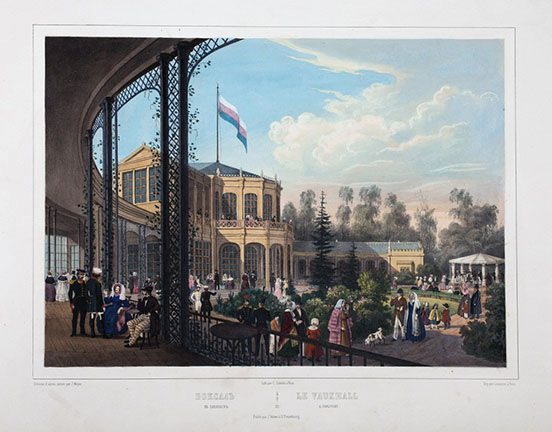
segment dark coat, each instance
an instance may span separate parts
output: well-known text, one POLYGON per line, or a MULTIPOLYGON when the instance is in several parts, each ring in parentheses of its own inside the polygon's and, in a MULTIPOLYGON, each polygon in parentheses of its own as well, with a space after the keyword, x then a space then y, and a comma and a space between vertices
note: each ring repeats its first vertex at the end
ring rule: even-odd
POLYGON ((200 298, 201 304, 201 311, 204 312, 209 312, 213 310, 210 299, 211 295, 217 295, 208 291, 203 291, 201 294, 200 298))
POLYGON ((102 286, 98 279, 90 278, 86 283, 87 312, 102 312, 104 303, 103 304, 103 299, 102 286))
POLYGON ((401 295, 400 301, 398 297, 394 298, 391 299, 390 304, 392 306, 394 306, 394 309, 392 317, 392 325, 394 325, 396 317, 398 317, 399 321, 403 326, 404 324, 404 317, 407 306, 407 301, 405 297, 401 295))
POLYGON ((237 318, 240 322, 244 324, 251 325, 253 324, 253 309, 251 305, 247 305, 243 304, 237 310, 237 318))
POLYGON ((269 328, 271 319, 270 311, 263 306, 262 307, 258 307, 254 310, 253 315, 253 323, 256 327, 261 328, 269 328))
POLYGON ((298 311, 296 308, 293 312, 294 316, 295 316, 296 322, 295 326, 297 330, 298 335, 306 337, 307 326, 308 322, 308 317, 305 311, 301 308, 298 311), (297 321, 298 321, 301 320, 302 322, 298 324, 297 321))
POLYGON ((481 295, 479 290, 476 290, 471 297, 470 302, 470 306, 469 311, 470 315, 478 315, 482 313, 481 302, 481 295))
POLYGON ((86 285, 84 281, 75 280, 70 284, 69 293, 68 292, 70 304, 72 305, 76 302, 86 302, 86 285))
POLYGON ((150 335, 155 336, 160 333, 160 319, 158 313, 160 306, 158 300, 154 297, 150 295, 146 299, 144 307, 144 311, 146 314, 150 313, 150 335))

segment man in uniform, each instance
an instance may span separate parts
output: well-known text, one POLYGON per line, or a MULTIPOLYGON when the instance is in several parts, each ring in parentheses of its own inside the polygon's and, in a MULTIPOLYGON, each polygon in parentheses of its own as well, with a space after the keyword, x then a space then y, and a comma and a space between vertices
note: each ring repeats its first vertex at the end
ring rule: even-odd
POLYGON ((86 292, 86 288, 84 280, 84 270, 77 269, 78 278, 73 281, 71 281, 69 291, 69 299, 72 312, 72 332, 70 336, 72 337, 76 335, 76 327, 79 313, 80 315, 80 335, 86 335, 85 330, 85 318, 87 310, 86 292))
POLYGON ((255 357, 259 357, 260 347, 261 334, 263 334, 265 350, 267 358, 268 360, 269 350, 269 333, 264 333, 262 329, 269 329, 270 325, 271 318, 270 311, 264 306, 265 298, 261 297, 259 301, 259 305, 253 312, 253 324, 256 328, 261 329, 255 337, 255 357))
POLYGON ((90 315, 89 320, 91 332, 91 337, 95 337, 95 320, 97 316, 99 319, 98 328, 104 338, 106 337, 104 325, 103 321, 104 309, 105 308, 103 298, 102 289, 102 285, 99 279, 102 273, 102 270, 98 268, 93 268, 92 272, 92 276, 86 283, 86 292, 87 308, 90 315))
POLYGON ((405 338, 404 317, 407 306, 407 302, 403 295, 403 291, 400 287, 397 292, 397 296, 393 297, 390 302, 390 305, 394 307, 392 318, 392 322, 394 326, 393 341, 398 341, 399 329, 400 329, 402 339, 404 342, 405 338))

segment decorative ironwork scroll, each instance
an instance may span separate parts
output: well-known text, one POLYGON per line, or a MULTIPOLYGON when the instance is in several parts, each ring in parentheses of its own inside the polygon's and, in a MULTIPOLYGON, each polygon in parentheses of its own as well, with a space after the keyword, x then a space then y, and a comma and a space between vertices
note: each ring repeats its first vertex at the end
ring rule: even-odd
POLYGON ((112 118, 113 98, 107 97, 102 103, 102 111, 104 115, 103 142, 103 153, 102 162, 103 185, 102 242, 102 266, 103 272, 102 277, 104 286, 111 287, 113 282, 113 182, 112 157, 113 153, 112 130, 112 118))

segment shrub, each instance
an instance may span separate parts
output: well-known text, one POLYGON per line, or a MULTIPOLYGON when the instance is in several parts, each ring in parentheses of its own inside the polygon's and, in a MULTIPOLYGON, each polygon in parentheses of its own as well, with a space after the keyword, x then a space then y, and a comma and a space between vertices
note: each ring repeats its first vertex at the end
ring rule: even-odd
POLYGON ((461 328, 460 332, 464 339, 463 348, 467 353, 493 361, 506 362, 506 345, 505 322, 505 286, 502 282, 501 284, 494 284, 487 289, 488 298, 485 304, 487 310, 485 322, 477 321, 470 321, 468 325, 461 328))
POLYGON ((242 291, 235 294, 231 293, 226 301, 222 299, 220 295, 217 298, 217 303, 214 307, 215 311, 225 316, 235 318, 236 316, 238 307, 244 304, 244 296, 245 294, 249 295, 249 302, 253 307, 257 307, 260 299, 263 295, 266 299, 264 305, 271 313, 272 318, 277 314, 282 318, 285 307, 285 304, 281 303, 276 296, 256 288, 242 291))
POLYGON ((415 282, 415 278, 413 274, 411 272, 407 271, 402 271, 396 276, 397 278, 397 283, 400 285, 413 285, 415 282))

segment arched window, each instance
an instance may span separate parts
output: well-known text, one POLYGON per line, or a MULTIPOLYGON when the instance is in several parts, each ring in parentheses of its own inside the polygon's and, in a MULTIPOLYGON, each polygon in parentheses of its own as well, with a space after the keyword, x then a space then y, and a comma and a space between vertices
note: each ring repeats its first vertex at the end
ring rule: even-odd
POLYGON ((216 191, 215 194, 215 216, 216 220, 219 220, 220 218, 220 201, 219 203, 220 196, 218 191, 216 191))
POLYGON ((239 251, 237 246, 233 244, 226 244, 221 249, 221 272, 226 275, 231 276, 236 280, 239 286, 239 251))
POLYGON ((256 248, 252 246, 249 245, 245 247, 245 272, 250 272, 254 271, 258 274, 259 273, 258 268, 258 256, 256 248))
POLYGON ((232 193, 224 193, 222 196, 222 211, 225 219, 230 220, 237 220, 237 207, 236 205, 237 201, 236 194, 232 193))
POLYGON ((278 197, 276 197, 276 219, 279 223, 280 221, 280 198, 278 197))
POLYGON ((254 218, 258 217, 257 216, 257 195, 253 193, 247 193, 249 194, 245 194, 245 215, 248 215, 254 218))
POLYGON ((263 197, 263 220, 270 220, 272 217, 272 196, 267 194, 266 193, 263 197))

